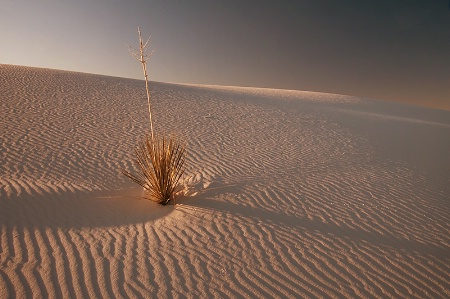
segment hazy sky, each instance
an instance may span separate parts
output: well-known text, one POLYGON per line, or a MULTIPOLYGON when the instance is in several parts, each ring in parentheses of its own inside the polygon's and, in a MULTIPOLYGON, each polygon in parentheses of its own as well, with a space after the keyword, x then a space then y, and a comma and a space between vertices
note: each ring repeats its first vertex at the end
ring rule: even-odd
POLYGON ((44 67, 142 79, 140 64, 129 56, 126 44, 137 46, 137 25, 141 26, 144 36, 152 35, 150 47, 156 50, 148 64, 150 80, 171 82, 266 87, 330 92, 375 98, 401 101, 450 109, 450 5, 448 0, 315 0, 277 1, 149 0, 133 1, 105 0, 0 0, 0 63, 44 67))

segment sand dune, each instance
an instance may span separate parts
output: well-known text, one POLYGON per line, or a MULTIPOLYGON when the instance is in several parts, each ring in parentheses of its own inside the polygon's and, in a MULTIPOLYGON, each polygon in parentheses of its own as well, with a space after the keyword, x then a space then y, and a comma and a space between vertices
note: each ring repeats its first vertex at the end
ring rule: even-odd
POLYGON ((0 298, 173 298, 245 297, 250 298, 450 298, 450 112, 345 96, 310 92, 230 87, 151 83, 156 131, 179 134, 186 140, 189 153, 184 181, 185 194, 177 198, 177 206, 160 206, 140 198, 141 188, 120 174, 120 168, 133 169, 132 152, 136 142, 148 128, 145 88, 143 81, 79 73, 6 65, 0 65, 0 227, 0 298))

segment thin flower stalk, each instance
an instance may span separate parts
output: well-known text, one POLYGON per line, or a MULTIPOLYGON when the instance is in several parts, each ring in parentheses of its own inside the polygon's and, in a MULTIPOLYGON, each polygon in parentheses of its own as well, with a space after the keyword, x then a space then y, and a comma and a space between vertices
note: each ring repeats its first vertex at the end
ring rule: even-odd
POLYGON ((150 121, 151 137, 153 142, 154 138, 153 123, 152 119, 151 106, 151 104, 149 86, 148 81, 147 68, 146 66, 148 58, 152 55, 154 51, 150 52, 150 54, 146 54, 147 48, 148 43, 151 37, 149 37, 145 43, 144 45, 141 34, 140 27, 138 27, 139 45, 139 50, 137 50, 128 45, 129 49, 129 50, 133 57, 137 60, 142 64, 143 71, 145 80, 146 92, 148 103, 149 123, 150 121))

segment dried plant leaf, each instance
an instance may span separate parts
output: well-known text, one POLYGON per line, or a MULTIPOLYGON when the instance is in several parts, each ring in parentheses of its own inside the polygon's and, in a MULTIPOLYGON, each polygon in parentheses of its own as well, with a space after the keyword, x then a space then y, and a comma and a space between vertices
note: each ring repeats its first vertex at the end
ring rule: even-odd
POLYGON ((122 169, 122 173, 144 188, 147 198, 164 205, 168 203, 173 197, 177 189, 180 180, 184 172, 184 165, 186 157, 186 150, 184 146, 177 138, 172 136, 168 137, 164 136, 159 138, 154 136, 153 142, 151 136, 147 136, 144 140, 139 143, 135 150, 136 157, 135 162, 141 172, 134 174, 122 169))

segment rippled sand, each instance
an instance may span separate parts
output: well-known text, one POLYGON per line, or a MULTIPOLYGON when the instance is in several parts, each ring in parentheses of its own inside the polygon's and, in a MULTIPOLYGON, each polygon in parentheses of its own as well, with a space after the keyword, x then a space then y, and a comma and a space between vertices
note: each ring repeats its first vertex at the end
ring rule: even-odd
POLYGON ((145 87, 143 81, 71 72, 5 65, 0 65, 0 228, 0 298, 73 298, 162 298, 166 297, 185 298, 237 297, 262 298, 449 298, 450 284, 450 112, 331 94, 266 89, 151 83, 155 124, 157 132, 176 133, 187 141, 188 155, 184 194, 178 197, 176 206, 160 206, 139 197, 143 191, 120 173, 120 168, 133 169, 133 148, 148 127, 145 87))

